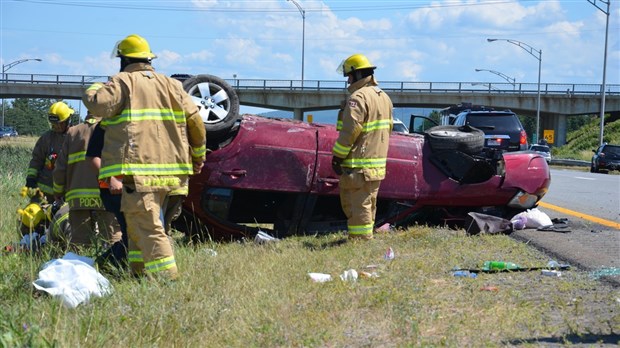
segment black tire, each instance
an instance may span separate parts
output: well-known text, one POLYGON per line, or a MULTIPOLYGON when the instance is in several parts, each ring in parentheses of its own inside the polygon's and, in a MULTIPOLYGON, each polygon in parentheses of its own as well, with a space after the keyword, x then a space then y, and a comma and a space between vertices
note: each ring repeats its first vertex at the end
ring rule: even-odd
POLYGON ((239 99, 235 90, 225 81, 215 76, 206 74, 190 77, 183 82, 183 86, 185 90, 192 98, 194 102, 198 107, 206 129, 208 141, 223 141, 229 136, 229 132, 239 118, 239 99))
POLYGON ((598 173, 598 171, 595 167, 594 164, 591 164, 590 171, 592 173, 598 173))
POLYGON ((431 148, 434 152, 449 150, 456 150, 471 155, 480 153, 483 149, 484 145, 484 132, 474 127, 466 126, 460 126, 448 125, 446 126, 439 126, 433 127, 425 131, 427 141, 429 141, 431 148))

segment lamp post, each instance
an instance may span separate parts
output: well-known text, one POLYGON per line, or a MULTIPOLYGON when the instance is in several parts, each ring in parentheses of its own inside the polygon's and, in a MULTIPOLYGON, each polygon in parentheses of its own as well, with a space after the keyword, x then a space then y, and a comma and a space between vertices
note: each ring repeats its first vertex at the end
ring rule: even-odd
POLYGON ((305 10, 294 0, 286 0, 292 2, 298 9, 302 17, 302 50, 301 71, 301 83, 303 89, 304 83, 304 58, 305 54, 304 50, 305 48, 305 10))
POLYGON ((501 77, 514 86, 513 87, 513 89, 516 85, 516 79, 514 78, 512 78, 500 72, 494 70, 482 69, 475 69, 476 72, 484 71, 492 73, 501 77))
POLYGON ((588 2, 592 4, 606 15, 606 26, 605 41, 604 52, 603 71, 603 75, 601 89, 601 99, 600 122, 599 145, 603 145, 604 125, 605 102, 606 94, 606 72, 607 58, 608 36, 609 23, 610 9, 610 0, 605 1, 603 0, 598 1, 607 5, 606 11, 599 7, 596 0, 588 0, 588 2))
POLYGON ((510 39, 494 39, 488 38, 487 40, 488 42, 501 41, 505 41, 518 46, 523 49, 531 55, 538 60, 538 73, 537 96, 536 124, 536 133, 533 138, 533 142, 536 143, 538 142, 539 131, 540 125, 540 88, 541 76, 542 54, 542 50, 537 50, 531 46, 525 43, 516 40, 510 39))
MULTIPOLYGON (((36 58, 26 58, 28 59, 23 59, 17 60, 7 64, 3 64, 2 67, 2 80, 6 80, 5 72, 9 70, 11 68, 19 64, 29 61, 38 61, 38 62, 42 61, 42 59, 36 58)), ((1 101, 2 103, 2 112, 1 125, 3 128, 5 124, 4 109, 5 111, 4 103, 4 99, 3 97, 1 101)))

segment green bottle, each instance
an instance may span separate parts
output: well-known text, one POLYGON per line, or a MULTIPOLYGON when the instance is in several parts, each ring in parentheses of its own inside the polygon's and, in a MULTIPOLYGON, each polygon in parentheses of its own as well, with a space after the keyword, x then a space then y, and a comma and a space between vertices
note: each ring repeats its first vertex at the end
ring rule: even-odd
POLYGON ((520 268, 520 266, 516 264, 511 262, 495 261, 485 261, 483 266, 483 270, 487 271, 498 270, 515 270, 520 268))

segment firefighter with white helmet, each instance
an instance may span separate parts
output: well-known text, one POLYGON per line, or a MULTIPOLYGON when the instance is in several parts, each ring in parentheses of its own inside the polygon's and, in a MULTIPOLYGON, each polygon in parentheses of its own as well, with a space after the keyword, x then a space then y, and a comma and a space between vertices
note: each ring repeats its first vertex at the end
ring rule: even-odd
POLYGON ((350 96, 344 103, 338 115, 338 125, 339 135, 332 149, 332 168, 340 177, 339 183, 341 206, 347 218, 348 235, 350 239, 372 239, 376 212, 376 201, 380 184, 386 174, 387 155, 390 135, 393 123, 393 106, 390 98, 379 86, 374 77, 375 66, 363 54, 354 54, 342 61, 337 71, 348 78, 350 96))
MULTIPOLYGON (((172 246, 165 230, 162 219, 166 201, 170 193, 187 187, 189 176, 200 172, 206 155, 206 131, 198 109, 179 81, 155 72, 150 63, 154 56, 146 39, 134 34, 126 37, 115 45, 113 54, 120 59, 121 72, 110 79, 106 84, 95 83, 86 90, 82 99, 87 108, 102 118, 101 125, 105 130, 99 175, 99 179, 108 180, 122 178, 121 211, 125 214, 129 239, 128 261, 133 272, 146 274, 150 278, 162 277, 172 279, 178 276, 177 266, 172 246)), ((110 192, 118 190, 110 184, 110 192)))
POLYGON ((38 188, 44 193, 48 203, 54 202, 53 187, 53 179, 52 175, 56 160, 63 144, 66 133, 70 126, 70 119, 74 112, 66 103, 60 101, 51 105, 48 114, 48 119, 51 129, 43 134, 37 141, 32 152, 32 158, 28 167, 25 186, 31 188, 38 188))

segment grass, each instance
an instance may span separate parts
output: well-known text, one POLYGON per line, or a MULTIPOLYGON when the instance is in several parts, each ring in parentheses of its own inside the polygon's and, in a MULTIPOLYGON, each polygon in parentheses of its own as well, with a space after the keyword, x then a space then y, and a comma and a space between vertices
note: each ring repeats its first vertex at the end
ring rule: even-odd
MULTIPOLYGON (((557 158, 590 161, 593 155, 592 150, 598 148, 599 144, 600 126, 600 119, 594 119, 589 123, 577 130, 567 134, 567 144, 560 147, 556 147, 552 148, 552 157, 557 158)), ((612 144, 620 144, 620 119, 612 120, 608 116, 606 119, 607 123, 605 124, 603 141, 612 144)))
MULTIPOLYGON (((537 251, 504 235, 467 236, 463 231, 417 226, 380 235, 370 242, 344 243, 344 234, 292 237, 268 245, 256 245, 252 241, 187 245, 181 235, 175 235, 175 248, 181 276, 179 281, 159 283, 131 278, 125 275, 108 276, 114 289, 111 295, 94 299, 73 309, 64 308, 58 300, 33 290, 32 284, 43 264, 65 251, 49 248, 36 255, 2 252, 0 258, 0 346, 54 347, 285 347, 296 346, 311 347, 496 346, 586 342, 617 342, 620 337, 619 289, 597 282, 578 270, 565 271, 561 278, 545 277, 536 272, 481 274, 475 279, 453 277, 450 271, 453 267, 480 267, 485 260, 505 260, 528 266, 545 265, 549 259, 537 251), (354 282, 341 281, 339 275, 349 269, 374 271, 379 277, 361 278, 354 282), (325 283, 313 283, 308 276, 309 272, 330 273, 335 280, 325 283), (391 246, 396 258, 390 262, 382 257, 391 246)), ((0 242, 2 246, 19 240, 15 210, 26 202, 18 195, 30 152, 0 146, 0 171, 4 179, 0 187, 0 242)))

